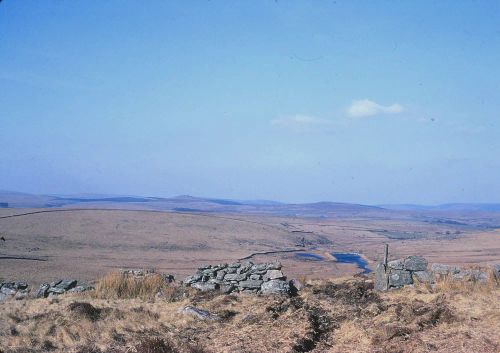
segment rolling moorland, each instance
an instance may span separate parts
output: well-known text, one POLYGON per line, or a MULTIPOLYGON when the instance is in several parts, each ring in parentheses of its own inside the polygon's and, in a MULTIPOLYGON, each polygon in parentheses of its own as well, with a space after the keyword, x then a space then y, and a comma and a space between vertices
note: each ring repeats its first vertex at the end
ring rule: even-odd
POLYGON ((84 353, 255 352, 497 352, 500 345, 500 293, 497 282, 457 284, 445 281, 432 287, 421 284, 403 290, 380 293, 373 290, 373 274, 362 270, 359 263, 341 263, 335 254, 357 253, 372 271, 382 256, 384 242, 389 244, 391 259, 412 255, 423 255, 431 262, 462 266, 487 266, 500 261, 500 214, 494 205, 447 205, 440 207, 420 207, 409 205, 369 206, 327 202, 291 205, 267 201, 239 201, 197 198, 184 196, 169 199, 122 196, 42 196, 2 192, 0 202, 8 203, 9 208, 0 208, 0 235, 6 240, 0 242, 0 278, 5 281, 27 281, 32 286, 62 278, 73 278, 96 285, 95 291, 43 299, 13 300, 0 306, 0 351, 7 353, 70 352, 84 353), (257 263, 279 260, 288 278, 298 278, 305 286, 296 297, 273 297, 202 292, 180 286, 179 281, 202 265, 237 261, 247 258, 257 263), (172 274, 179 280, 173 284, 160 284, 152 290, 129 296, 120 289, 124 284, 106 280, 118 269, 154 268, 159 272, 172 274), (187 305, 199 307, 217 315, 218 320, 201 320, 180 314, 178 309, 187 305))
POLYGON ((500 260, 500 212, 496 212, 496 205, 470 205, 472 211, 461 205, 431 209, 397 210, 380 207, 327 202, 290 205, 267 201, 240 201, 207 199, 184 196, 169 199, 120 196, 110 197, 56 197, 3 192, 0 196, 0 202, 8 203, 9 208, 0 208, 0 231, 5 240, 0 243, 0 259, 3 277, 38 283, 68 276, 90 281, 108 271, 119 268, 154 268, 180 276, 188 275, 201 264, 237 261, 247 257, 256 261, 280 260, 292 276, 304 275, 313 278, 326 278, 360 272, 355 264, 337 263, 331 253, 359 253, 372 269, 375 261, 381 257, 384 242, 390 245, 391 256, 395 258, 413 254, 425 256, 429 261, 456 265, 467 264, 487 265, 500 260))

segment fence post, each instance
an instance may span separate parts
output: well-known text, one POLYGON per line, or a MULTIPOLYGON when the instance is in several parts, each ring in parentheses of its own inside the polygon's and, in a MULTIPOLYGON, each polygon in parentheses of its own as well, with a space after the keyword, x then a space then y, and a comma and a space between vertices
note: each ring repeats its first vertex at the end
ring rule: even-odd
POLYGON ((389 250, 389 246, 386 242, 386 244, 384 244, 384 267, 385 273, 386 287, 388 290, 389 286, 389 271, 388 264, 389 250))
POLYGON ((388 260, 388 252, 389 246, 386 242, 386 244, 384 244, 384 259, 383 261, 385 272, 387 272, 388 260))

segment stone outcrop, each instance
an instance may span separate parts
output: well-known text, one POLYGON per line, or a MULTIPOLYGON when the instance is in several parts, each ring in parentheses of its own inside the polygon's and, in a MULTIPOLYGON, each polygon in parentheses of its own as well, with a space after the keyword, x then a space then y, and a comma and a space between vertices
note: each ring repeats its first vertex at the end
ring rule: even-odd
POLYGON ((0 285, 0 302, 10 298, 15 298, 13 299, 20 300, 25 299, 28 295, 29 291, 28 287, 29 287, 28 283, 24 282, 2 282, 0 285))
POLYGON ((240 263, 224 264, 201 266, 195 274, 187 277, 183 281, 184 285, 192 287, 202 291, 219 290, 227 294, 235 292, 247 293, 278 294, 291 294, 291 288, 290 284, 281 270, 281 263, 277 262, 271 263, 255 264, 250 261, 240 263))

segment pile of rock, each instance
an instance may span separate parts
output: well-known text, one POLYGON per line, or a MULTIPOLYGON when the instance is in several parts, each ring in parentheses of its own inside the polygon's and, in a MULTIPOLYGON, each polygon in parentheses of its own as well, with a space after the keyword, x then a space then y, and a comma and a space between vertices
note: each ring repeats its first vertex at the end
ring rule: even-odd
POLYGON ((427 270, 428 262, 424 257, 418 256, 408 256, 408 257, 401 259, 390 261, 386 265, 382 263, 377 264, 375 275, 376 276, 375 289, 383 291, 393 288, 400 288, 404 286, 413 284, 415 279, 422 282, 426 282, 430 280, 430 275, 427 270))
POLYGON ((62 279, 64 280, 59 280, 49 283, 45 283, 41 285, 35 293, 35 298, 44 298, 51 297, 66 293, 76 293, 83 292, 88 290, 95 289, 93 287, 82 283, 79 284, 77 280, 71 279, 62 279))
MULTIPOLYGON (((401 259, 389 261, 386 266, 382 263, 377 264, 375 276, 375 289, 383 291, 393 288, 400 288, 407 285, 411 285, 415 282, 433 284, 439 279, 448 278, 459 281, 463 281, 486 282, 489 278, 488 272, 483 269, 463 269, 459 267, 436 263, 432 264, 430 270, 428 268, 428 263, 426 259, 420 256, 410 256, 401 259)), ((500 264, 492 265, 493 275, 500 280, 500 264)))
POLYGON ((28 287, 29 287, 28 283, 24 282, 2 282, 0 285, 0 302, 10 298, 14 298, 17 300, 25 299, 29 292, 28 287))
POLYGON ((431 276, 430 280, 431 284, 435 279, 441 279, 447 277, 456 280, 482 282, 486 282, 489 278, 488 274, 486 271, 479 269, 463 269, 459 267, 435 263, 431 267, 431 276))
POLYGON ((289 294, 291 290, 290 286, 281 270, 282 267, 280 262, 270 263, 254 264, 252 261, 249 261, 241 263, 223 264, 203 266, 199 268, 196 274, 187 277, 182 283, 202 291, 215 290, 219 290, 226 294, 236 292, 248 293, 275 294, 289 294))

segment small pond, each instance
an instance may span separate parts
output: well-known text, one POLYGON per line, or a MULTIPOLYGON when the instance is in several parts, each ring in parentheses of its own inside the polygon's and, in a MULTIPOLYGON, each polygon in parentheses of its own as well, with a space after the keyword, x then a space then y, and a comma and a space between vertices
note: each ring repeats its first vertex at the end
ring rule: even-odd
MULTIPOLYGON (((361 269, 364 274, 371 272, 371 270, 368 266, 367 262, 361 255, 354 253, 341 253, 335 252, 330 254, 335 258, 335 262, 339 263, 354 264, 360 269, 361 269)), ((325 259, 324 257, 318 254, 312 253, 303 252, 294 253, 296 257, 302 260, 309 261, 324 261, 325 259)))
POLYGON ((368 264, 366 260, 362 258, 359 254, 353 253, 331 253, 331 255, 335 257, 337 263, 343 263, 356 264, 359 268, 363 270, 362 274, 363 273, 367 273, 371 272, 371 270, 368 266, 368 264))

